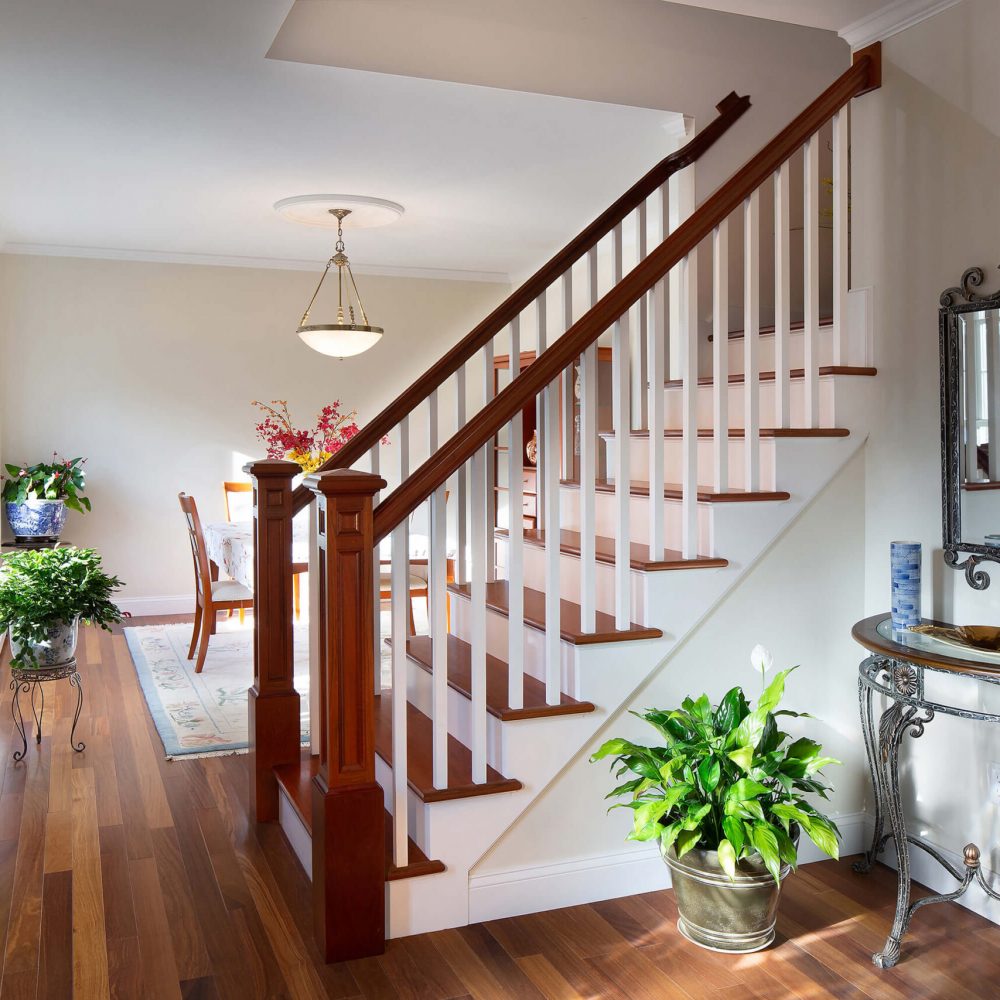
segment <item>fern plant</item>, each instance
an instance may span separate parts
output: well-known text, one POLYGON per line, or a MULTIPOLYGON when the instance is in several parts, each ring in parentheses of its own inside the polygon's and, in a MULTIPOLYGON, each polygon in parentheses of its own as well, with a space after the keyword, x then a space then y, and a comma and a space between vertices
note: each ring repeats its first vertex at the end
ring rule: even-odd
POLYGON ((122 621, 122 613, 110 598, 122 585, 120 579, 104 572, 99 554, 94 550, 66 546, 49 549, 23 551, 4 557, 0 564, 0 631, 6 629, 21 646, 21 652, 11 660, 15 666, 38 666, 31 644, 45 642, 51 628, 72 622, 77 617, 107 630, 111 624, 122 621))
MULTIPOLYGON (((606 798, 628 798, 610 808, 630 808, 634 825, 628 839, 643 841, 659 839, 663 850, 673 847, 679 858, 695 847, 718 852, 719 863, 730 879, 735 879, 738 861, 759 856, 777 883, 782 863, 796 867, 798 830, 804 832, 823 852, 836 859, 839 855, 837 826, 805 797, 812 794, 825 799, 830 788, 821 778, 824 767, 841 762, 822 754, 821 745, 806 737, 793 740, 780 727, 780 717, 810 717, 806 714, 778 709, 790 669, 779 672, 763 691, 755 707, 751 707, 741 687, 733 687, 715 707, 704 693, 696 700, 687 697, 678 710, 653 709, 635 714, 657 730, 664 744, 644 746, 621 738, 608 739, 590 759, 594 761, 609 758, 617 779, 633 775, 610 792, 606 798)), ((757 646, 751 659, 763 675, 771 661, 767 651, 757 646)))

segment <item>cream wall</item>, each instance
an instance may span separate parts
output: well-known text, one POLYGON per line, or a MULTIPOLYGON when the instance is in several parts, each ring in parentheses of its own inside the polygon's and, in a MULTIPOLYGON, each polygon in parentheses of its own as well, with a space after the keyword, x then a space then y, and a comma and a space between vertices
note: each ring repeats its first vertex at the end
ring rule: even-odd
MULTIPOLYGON (((260 457, 264 450, 255 440, 253 399, 287 398, 294 417, 307 423, 324 403, 338 399, 366 422, 424 371, 506 295, 507 285, 358 275, 368 312, 387 331, 381 342, 361 357, 340 361, 312 353, 294 335, 294 327, 316 282, 315 272, 5 255, 0 257, 0 394, 3 432, 0 451, 8 461, 39 461, 53 452, 88 456, 88 489, 95 511, 87 516, 70 513, 66 534, 74 543, 98 547, 110 569, 127 581, 126 601, 190 594, 192 587, 190 556, 175 495, 183 490, 194 494, 207 521, 223 517, 221 480, 234 477, 245 456, 260 457)), ((412 462, 426 454, 426 423, 414 421, 412 462)), ((442 398, 442 412, 454 414, 454 393, 442 398)), ((470 377, 470 395, 481 393, 481 379, 470 377)), ((158 605, 140 602, 134 610, 155 610, 158 605)))
MULTIPOLYGON (((982 40, 1000 38, 1000 6, 990 0, 966 0, 960 5, 888 40, 883 47, 883 88, 856 102, 853 115, 853 284, 875 288, 875 345, 879 384, 877 426, 868 446, 866 503, 865 602, 868 614, 885 610, 889 604, 889 542, 895 538, 917 539, 924 544, 924 614, 968 624, 1000 622, 1000 566, 994 566, 992 587, 980 594, 967 587, 963 575, 945 567, 941 558, 938 320, 938 296, 944 288, 957 284, 964 269, 975 264, 986 268, 990 292, 1000 287, 996 267, 1000 256, 1000 138, 982 124, 982 95, 997 91, 995 58, 982 58, 982 40)), ((907 808, 915 826, 935 842, 955 852, 972 839, 984 849, 984 863, 1000 872, 1000 812, 987 793, 987 767, 1000 759, 1000 727, 938 717, 908 749, 907 808)), ((970 892, 971 906, 982 894, 970 892)))

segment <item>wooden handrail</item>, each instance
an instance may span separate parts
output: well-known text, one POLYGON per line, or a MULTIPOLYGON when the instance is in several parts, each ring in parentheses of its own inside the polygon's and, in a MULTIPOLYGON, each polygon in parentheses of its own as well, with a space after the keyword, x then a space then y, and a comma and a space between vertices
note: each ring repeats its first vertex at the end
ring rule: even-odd
POLYGON ((544 352, 374 510, 374 541, 376 545, 451 475, 464 464, 599 337, 755 191, 853 97, 880 86, 880 52, 878 43, 856 53, 853 65, 722 186, 682 224, 544 352))
MULTIPOLYGON (((689 142, 663 159, 514 292, 434 365, 391 403, 317 471, 349 467, 362 457, 482 348, 576 262, 580 259, 646 198, 674 174, 694 162, 715 143, 750 106, 750 98, 731 92, 717 106, 718 116, 689 142)), ((296 514, 312 501, 313 493, 303 485, 297 488, 293 496, 293 509, 296 514)))

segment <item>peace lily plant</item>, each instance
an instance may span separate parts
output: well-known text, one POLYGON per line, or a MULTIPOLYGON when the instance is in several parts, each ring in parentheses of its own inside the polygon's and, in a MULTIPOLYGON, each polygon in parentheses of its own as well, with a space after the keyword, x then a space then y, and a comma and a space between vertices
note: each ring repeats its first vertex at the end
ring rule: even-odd
MULTIPOLYGON (((834 822, 820 812, 806 796, 826 797, 830 788, 822 779, 823 768, 840 762, 823 754, 820 744, 806 736, 794 739, 780 728, 782 718, 812 718, 807 714, 778 708, 791 669, 778 672, 768 685, 766 676, 773 666, 773 656, 759 644, 751 652, 751 665, 761 678, 762 692, 754 708, 739 685, 730 689, 715 707, 704 693, 696 701, 686 697, 679 709, 651 709, 635 715, 652 725, 664 743, 645 746, 620 737, 606 741, 590 760, 611 759, 616 779, 630 776, 606 797, 626 799, 610 808, 630 808, 634 825, 628 839, 659 842, 661 852, 673 872, 683 924, 684 908, 678 873, 697 870, 700 883, 712 880, 720 884, 771 883, 770 926, 745 930, 740 941, 700 940, 690 921, 680 929, 698 943, 721 950, 748 951, 765 946, 773 937, 773 914, 782 877, 796 867, 798 834, 803 831, 821 851, 836 859, 839 833, 834 822)), ((705 930, 703 912, 697 930, 705 930)), ((718 909, 718 892, 712 904, 718 909)))

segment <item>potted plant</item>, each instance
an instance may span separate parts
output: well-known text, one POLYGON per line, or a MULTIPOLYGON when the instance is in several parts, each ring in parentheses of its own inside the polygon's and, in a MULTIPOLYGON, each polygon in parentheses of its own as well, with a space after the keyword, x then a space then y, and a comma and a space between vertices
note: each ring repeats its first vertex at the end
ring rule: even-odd
MULTIPOLYGON (((679 709, 633 713, 655 727, 664 743, 646 747, 618 737, 605 742, 590 760, 610 759, 617 778, 632 774, 606 797, 628 797, 616 805, 633 811, 633 829, 628 838, 639 841, 658 840, 662 857, 671 871, 679 913, 678 928, 687 939, 709 949, 738 953, 760 950, 772 943, 781 882, 796 865, 798 838, 803 831, 822 852, 838 858, 838 828, 804 796, 814 794, 826 799, 829 788, 819 776, 824 767, 840 762, 822 755, 821 745, 805 736, 794 740, 779 728, 780 717, 810 717, 778 708, 790 669, 778 673, 752 708, 741 687, 733 687, 714 707, 705 693, 696 700, 686 698, 679 709)), ((758 645, 750 658, 763 677, 773 662, 769 653, 758 645)))
POLYGON ((23 551, 6 556, 0 563, 0 631, 6 629, 10 635, 13 666, 23 668, 49 667, 66 662, 74 657, 80 620, 108 629, 111 623, 122 621, 122 614, 110 598, 122 585, 119 578, 106 574, 97 551, 66 546, 49 549, 23 551))
POLYGON ((2 491, 8 521, 16 541, 57 541, 65 524, 67 509, 83 512, 92 510, 90 499, 82 495, 85 485, 84 458, 61 459, 54 453, 52 462, 18 466, 7 464, 2 491))

